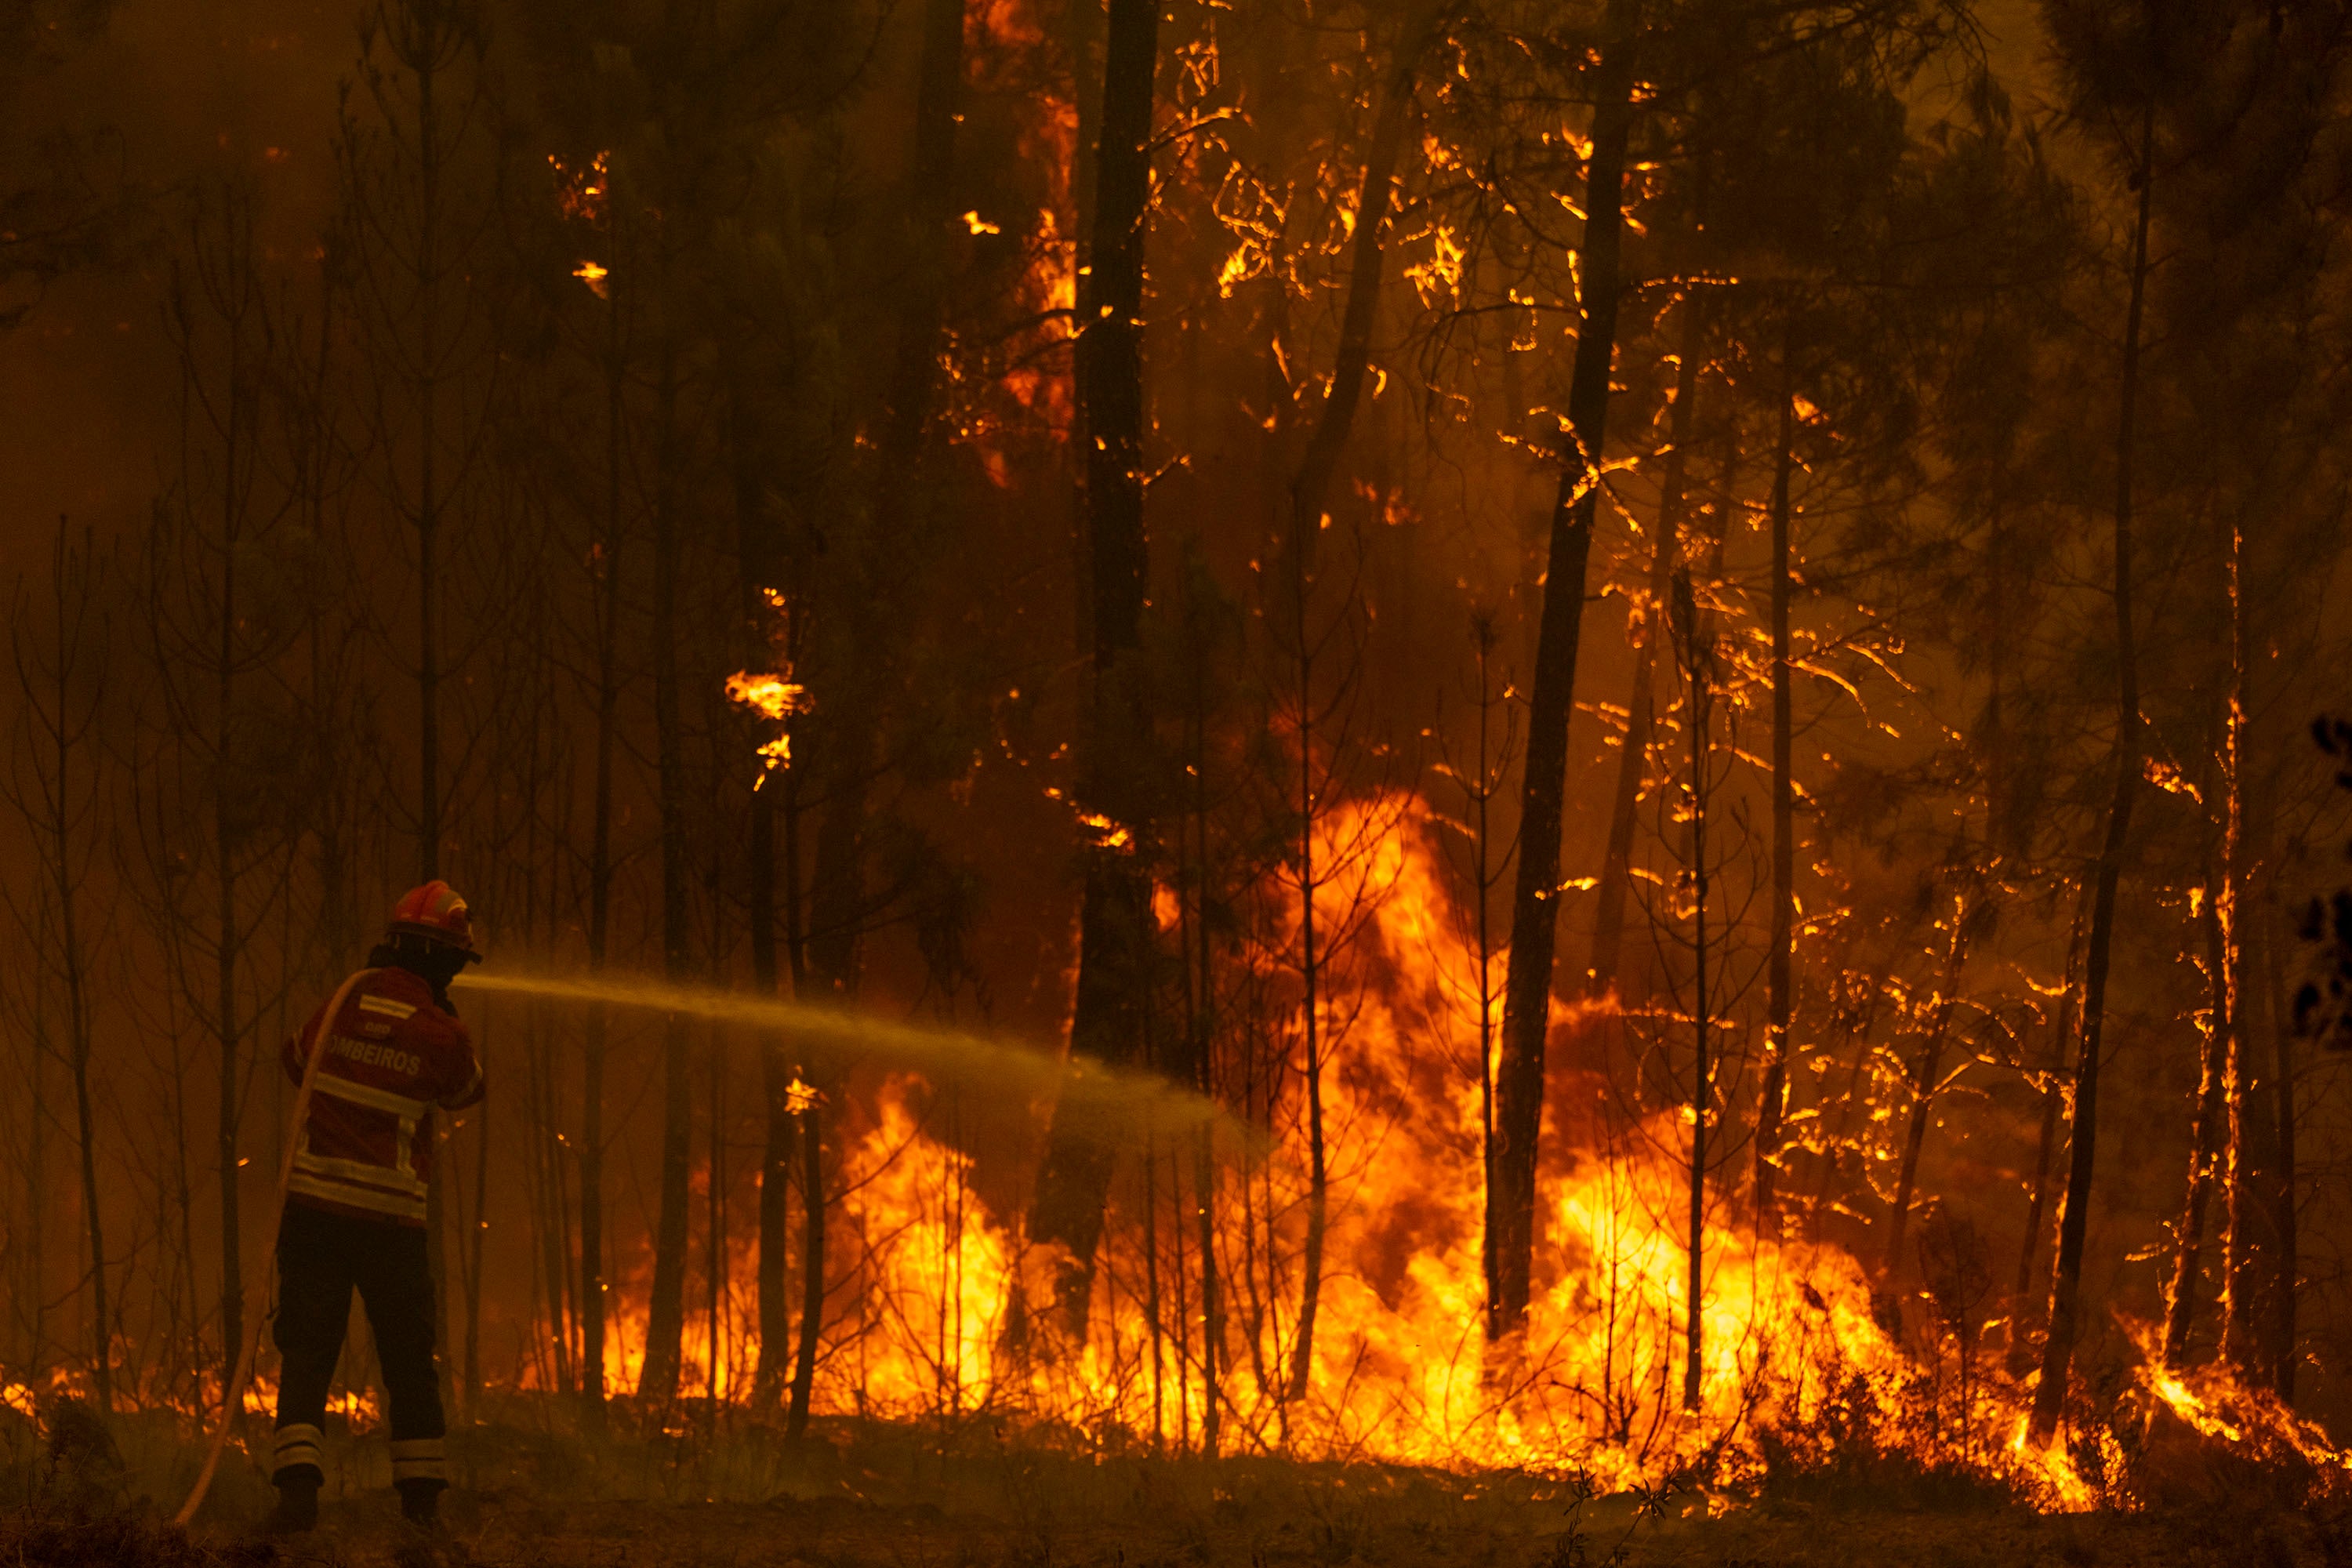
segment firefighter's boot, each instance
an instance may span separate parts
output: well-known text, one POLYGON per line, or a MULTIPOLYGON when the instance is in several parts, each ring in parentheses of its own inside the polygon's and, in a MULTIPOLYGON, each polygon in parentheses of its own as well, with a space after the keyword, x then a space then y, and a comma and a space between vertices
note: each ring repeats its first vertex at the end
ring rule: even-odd
POLYGON ((319 1515, 318 1500, 321 1480, 317 1472, 307 1468, 298 1468, 282 1473, 275 1479, 279 1500, 267 1524, 268 1531, 274 1535, 288 1535, 307 1532, 316 1528, 319 1515))

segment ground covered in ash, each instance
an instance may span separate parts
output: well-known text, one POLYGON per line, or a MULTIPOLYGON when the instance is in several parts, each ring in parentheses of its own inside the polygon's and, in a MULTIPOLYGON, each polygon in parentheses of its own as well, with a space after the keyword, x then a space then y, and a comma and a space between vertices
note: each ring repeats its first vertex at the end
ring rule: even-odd
POLYGON ((114 1463, 17 1467, 0 1509, 0 1568, 1800 1568, 1923 1564, 1934 1568, 2352 1568, 2352 1507, 2219 1496, 2166 1508, 2044 1517, 1967 1478, 1893 1467, 1864 1475, 1804 1476, 1737 1498, 1683 1489, 1602 1496, 1556 1479, 1236 1458, 1217 1462, 1058 1452, 974 1427, 952 1436, 873 1429, 793 1449, 759 1429, 710 1437, 588 1442, 540 1430, 490 1427, 466 1433, 442 1534, 425 1536, 399 1521, 378 1443, 338 1443, 319 1532, 272 1542, 258 1529, 273 1495, 249 1464, 234 1461, 191 1531, 163 1524, 194 1458, 188 1446, 127 1436, 114 1463))

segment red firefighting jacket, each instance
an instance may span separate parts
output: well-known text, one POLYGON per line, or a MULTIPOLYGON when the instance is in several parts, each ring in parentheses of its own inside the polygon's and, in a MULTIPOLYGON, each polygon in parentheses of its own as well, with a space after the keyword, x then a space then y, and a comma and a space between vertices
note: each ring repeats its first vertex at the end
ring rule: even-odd
MULTIPOLYGON (((366 970, 327 1033, 327 1055, 318 1069, 294 1159, 289 1200, 342 1215, 421 1226, 425 1221, 434 1107, 458 1110, 483 1098, 484 1079, 467 1031, 459 1020, 436 1005, 428 982, 402 968, 366 970)), ((299 1083, 324 1022, 324 1004, 281 1053, 287 1073, 299 1083)))

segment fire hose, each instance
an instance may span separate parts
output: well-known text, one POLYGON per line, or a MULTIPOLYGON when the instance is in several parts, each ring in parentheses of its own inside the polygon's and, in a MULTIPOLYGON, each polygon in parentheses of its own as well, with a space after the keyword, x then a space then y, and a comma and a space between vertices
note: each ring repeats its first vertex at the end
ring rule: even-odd
MULTIPOLYGON (((326 1053, 327 1042, 348 998, 357 986, 375 971, 363 968, 344 980, 321 1014, 319 1032, 299 1083, 289 1118, 277 1187, 277 1201, 269 1255, 274 1261, 295 1161, 316 1076, 326 1053)), ((266 1313, 257 1317, 251 1331, 245 1335, 231 1377, 225 1387, 221 1416, 210 1438, 205 1459, 187 1498, 173 1520, 175 1527, 186 1527, 208 1493, 236 1417, 240 1414, 244 1392, 256 1359, 266 1313)), ((242 1302, 242 1280, 236 1283, 242 1302)))

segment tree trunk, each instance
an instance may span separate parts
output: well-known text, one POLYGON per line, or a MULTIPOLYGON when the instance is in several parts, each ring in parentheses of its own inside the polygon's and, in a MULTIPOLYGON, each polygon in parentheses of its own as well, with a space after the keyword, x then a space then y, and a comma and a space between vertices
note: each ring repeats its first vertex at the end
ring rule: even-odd
MULTIPOLYGON (((1139 665, 1148 560, 1143 521, 1141 319, 1159 0, 1109 0, 1089 267, 1080 280, 1075 366, 1088 542, 1092 689, 1080 799, 1086 813, 1108 824, 1087 851, 1080 920, 1080 947, 1071 1055, 1122 1068, 1135 1062, 1142 1047, 1142 989, 1150 982, 1150 885, 1143 868, 1139 751, 1149 731, 1139 665)), ((1066 1253, 1056 1281, 1056 1305, 1072 1331, 1083 1335, 1118 1131, 1065 1100, 1055 1107, 1029 1217, 1029 1240, 1066 1253)))
MULTIPOLYGON (((659 308, 664 315, 656 384, 653 609, 652 624, 664 977, 674 987, 688 978, 684 747, 680 705, 677 605, 682 549, 677 515, 678 451, 676 301, 665 278, 659 308)), ((662 1019, 664 1115, 661 1169, 646 1352, 637 1392, 642 1402, 667 1407, 678 1393, 685 1308, 692 1110, 688 1025, 685 1014, 667 1011, 662 1019)))
POLYGON ((813 1101, 801 1115, 800 1141, 803 1164, 804 1220, 803 1283, 801 1318, 787 1414, 786 1433, 788 1441, 797 1444, 805 1433, 812 1401, 814 1372, 825 1299, 825 1226, 828 1201, 825 1190, 821 1102, 813 1101))
MULTIPOLYGON (((93 1316, 90 1325, 93 1389, 100 1410, 112 1409, 111 1305, 95 1138, 95 1114, 90 1075, 92 1047, 87 973, 79 918, 79 876, 74 863, 74 826, 91 796, 71 784, 74 756, 93 726, 97 696, 92 695, 91 719, 77 724, 70 709, 87 675, 77 668, 89 615, 95 553, 86 527, 78 552, 70 531, 61 516, 53 545, 53 610, 55 621, 53 711, 41 712, 42 702, 26 689, 37 732, 47 742, 53 773, 45 791, 44 819, 33 823, 47 840, 41 847, 53 878, 59 944, 58 962, 66 994, 68 1059, 75 1108, 84 1233, 88 1247, 93 1316)), ((17 650, 18 673, 29 687, 31 664, 21 647, 17 650)), ((103 691, 102 671, 93 689, 103 691)))
POLYGON ((1691 864, 1695 892, 1694 975, 1695 1060, 1691 1102, 1693 1116, 1688 1176, 1684 1410, 1696 1413, 1702 1405, 1704 1329, 1704 1231, 1707 1120, 1711 1103, 1711 1010, 1707 963, 1709 952, 1706 918, 1709 881, 1706 832, 1708 788, 1706 774, 1714 657, 1712 632, 1702 634, 1687 576, 1677 576, 1675 586, 1676 612, 1681 620, 1690 697, 1691 741, 1691 864))
POLYGON ((1890 1221, 1889 1240, 1883 1268, 1891 1277, 1902 1269, 1902 1251, 1917 1172, 1958 986, 1967 954, 1967 926, 1972 913, 1963 898, 1955 900, 1954 923, 1930 1028, 1914 1062, 1911 1077, 1912 1104, 1890 1221))
POLYGON ((1572 374, 1569 412, 1576 449, 1564 473, 1552 519, 1530 704, 1521 824, 1496 1086, 1496 1181, 1487 1193, 1486 1226, 1494 1235, 1497 1294, 1487 1305, 1488 1339, 1500 1340, 1523 1326, 1531 1288, 1536 1178, 1557 925, 1567 748, 1590 551, 1597 507, 1620 289, 1619 266, 1623 175, 1631 121, 1631 0, 1613 0, 1601 67, 1587 182, 1587 217, 1581 262, 1583 319, 1572 374))
POLYGON ((2176 1370, 2185 1367, 2201 1270, 2201 1243, 2221 1143, 2219 1132, 2225 1118, 2226 1066, 2232 1014, 2221 973, 2226 962, 2217 905, 2209 902, 2203 916, 2211 994, 2210 1019, 2201 1041, 2199 1086, 2194 1109, 2190 1158, 2181 1217, 2176 1231, 2173 1267, 2167 1294, 2161 1364, 2176 1370))
POLYGON ((1359 195, 1349 279, 1331 383, 1291 487, 1290 564, 1298 642, 1301 816, 1299 834, 1309 1157, 1307 1225, 1302 1255, 1301 1300, 1286 1391, 1290 1401, 1305 1398, 1310 1377, 1328 1215, 1328 1187, 1322 1100, 1324 1065, 1318 1007, 1318 959, 1314 916, 1313 835, 1321 812, 1312 755, 1313 645, 1306 624, 1315 548, 1365 381, 1383 266, 1381 235, 1389 213, 1404 133, 1412 118, 1416 68, 1433 7, 1406 23, 1376 120, 1359 195))
POLYGON ((706 1365, 704 1371, 705 1392, 714 1426, 723 1395, 722 1312, 730 1273, 727 1239, 725 1133, 728 1079, 724 1031, 714 1026, 709 1032, 707 1121, 709 1146, 706 1172, 706 1365))
MULTIPOLYGON (((614 767, 619 701, 618 627, 625 376, 621 324, 621 288, 615 279, 607 299, 605 505, 600 537, 593 555, 592 594, 596 612, 597 662, 593 795, 589 868, 588 966, 592 978, 603 975, 608 951, 613 864, 614 767)), ((579 1158, 581 1188, 580 1213, 582 1383, 589 1426, 601 1430, 605 1420, 605 1336, 608 1321, 604 1257, 603 1089, 609 1018, 604 1004, 592 1004, 585 1022, 583 1053, 583 1121, 579 1158)))
POLYGON ((482 1386, 480 1342, 484 1250, 489 1226, 486 1216, 490 1143, 487 1121, 488 1101, 485 1100, 472 1110, 476 1127, 473 1223, 465 1240, 469 1252, 466 1279, 467 1323, 464 1349, 463 1409, 469 1419, 478 1419, 478 1400, 482 1386))
POLYGON ((46 988, 36 975, 34 986, 27 1121, 26 1205, 24 1292, 18 1299, 26 1319, 26 1341, 25 1363, 36 1379, 47 1371, 47 1234, 48 1191, 45 1184, 49 1165, 47 1136, 52 1115, 47 1068, 53 1050, 49 1034, 46 988))
MULTIPOLYGON (((237 1021, 236 975, 240 929, 236 915, 237 876, 232 842, 232 802, 226 763, 235 692, 237 618, 236 528, 226 527, 221 592, 217 681, 218 727, 215 747, 214 830, 216 864, 216 1037, 219 1064, 216 1148, 221 1217, 223 1352, 221 1384, 225 1398, 245 1342, 238 1142, 242 1092, 238 1049, 241 1032, 237 1021)), ((228 412, 234 428, 239 401, 232 390, 228 412)), ((235 443, 231 439, 231 469, 235 467, 235 443)))
MULTIPOLYGON (((1772 833, 1773 886, 1767 965, 1768 1015, 1765 1070, 1757 1115, 1753 1188, 1759 1233, 1778 1236, 1774 1193, 1786 1098, 1786 1072, 1792 1005, 1793 868, 1792 693, 1789 624, 1790 586, 1790 492, 1795 416, 1789 349, 1784 342, 1778 451, 1771 502, 1772 833)), ((1906 1165, 1906 1178, 1914 1168, 1927 1089, 1915 1112, 1913 1152, 1906 1165)), ((1948 991, 1939 1014, 1938 1037, 1951 1005, 1948 991)), ((1905 1215, 1898 1206, 1895 1234, 1898 1246, 1905 1215)))
MULTIPOLYGON (((791 1349, 790 1306, 787 1293, 790 1174, 798 1132, 790 1093, 794 1076, 790 1037, 779 1032, 761 1039, 761 1082, 765 1117, 758 1209, 757 1323, 760 1343, 751 1399, 753 1410, 766 1413, 779 1405, 787 1380, 791 1349)), ((752 863, 750 910, 754 989, 762 998, 775 995, 779 985, 774 915, 774 805, 781 785, 756 790, 751 805, 749 853, 752 863)))
MULTIPOLYGON (((2217 995, 2227 1016, 2224 1096, 2229 1136, 2229 1201, 2222 1352, 2244 1384, 2277 1388, 2287 1348, 2280 1342, 2278 1293, 2293 1291, 2282 1268, 2283 1192, 2291 1186, 2281 1167, 2281 1088, 2273 1066, 2253 1050, 2243 1016, 2248 970, 2244 928, 2247 814, 2245 781, 2246 678, 2245 633, 2241 576, 2242 530, 2232 521, 2227 555, 2230 679, 2221 751, 2224 838, 2221 876, 2213 896, 2217 995)), ((2272 827, 2265 790, 2261 821, 2252 824, 2258 844, 2268 846, 2272 827)))
MULTIPOLYGON (((856 991, 858 933, 865 916, 862 840, 870 757, 861 752, 838 755, 832 764, 827 811, 819 831, 814 873, 807 966, 812 994, 845 1003, 856 991)), ((787 1437, 797 1442, 806 1430, 826 1298, 825 1229, 829 1201, 825 1182, 823 1099, 816 1099, 802 1112, 800 1131, 805 1217, 803 1302, 787 1416, 787 1437)), ((814 1058, 808 1064, 813 1082, 825 1091, 836 1089, 841 1078, 832 1063, 814 1058)), ((867 731, 854 726, 847 734, 862 741, 867 731)))
MULTIPOLYGON (((1472 797, 1475 958, 1479 1023, 1481 1191, 1491 1190, 1496 1178, 1494 1089, 1496 1026, 1492 973, 1496 954, 1491 908, 1493 889, 1502 874, 1492 859, 1491 803, 1499 789, 1498 775, 1508 763, 1492 763, 1491 718, 1497 700, 1491 683, 1491 668, 1496 637, 1491 617, 1474 617, 1473 629, 1479 686, 1478 784, 1472 797)), ((1482 1226, 1482 1284, 1488 1300, 1498 1291, 1492 1228, 1482 1226)))
POLYGON ((2069 1176, 2054 1272, 2049 1326, 2030 1427, 2032 1441, 2046 1446, 2055 1434, 2065 1405, 2071 1358, 2079 1327, 2081 1272, 2095 1168, 2099 1061, 2116 900, 2141 763, 2137 680, 2132 617, 2131 540, 2134 428, 2151 210, 2153 109, 2144 113, 2137 175, 2138 195, 2121 382, 2116 463, 2114 592, 2118 683, 2114 792, 2096 872, 2087 955, 2082 1038, 2074 1081, 2069 1176))
MULTIPOLYGON (((1188 745, 1191 765, 1190 824, 1192 847, 1192 897, 1184 908, 1186 1061, 1192 1086, 1205 1099, 1214 1099, 1214 977, 1207 910, 1210 881, 1209 863, 1206 730, 1208 726, 1207 654, 1196 580, 1185 598, 1191 703, 1188 745)), ((1205 1121, 1193 1133, 1193 1203, 1201 1274, 1202 1336, 1202 1454, 1213 1458, 1219 1450, 1221 1416, 1222 1296, 1216 1251, 1214 1128, 1205 1121)), ((1197 331, 1188 340, 1188 349, 1197 351, 1197 331)), ((1188 437, 1195 427, 1188 419, 1188 437)), ((1197 375, 1196 358, 1190 368, 1197 375)))
POLYGON ((1596 900, 1591 963, 1587 977, 1586 996, 1596 1001, 1614 994, 1618 986, 1624 919, 1631 880, 1630 862, 1640 797, 1654 731, 1655 664, 1665 633, 1666 605, 1679 551, 1679 533, 1687 494, 1687 451, 1694 426, 1705 325, 1697 299, 1684 300, 1675 386, 1650 574, 1650 602, 1633 635, 1636 644, 1634 682, 1628 707, 1628 722, 1612 802, 1611 826, 1596 900))
MULTIPOLYGON (((2037 1140, 2034 1171, 2028 1190, 2028 1203, 2010 1310, 2010 1362, 2011 1373, 2021 1373, 2032 1364, 2021 1352, 2028 1341, 2029 1328, 2024 1319, 2033 1301, 2035 1269, 2047 1206, 2048 1180, 2060 1124, 2062 1095, 2053 1087, 2042 1092, 2043 1110, 2037 1140)), ((2061 1063, 2066 1034, 2062 1025, 2059 1034, 2061 1063)))
POLYGON ((73 938, 71 915, 66 914, 69 1009, 74 1031, 72 1066, 82 1187, 93 1303, 92 1344, 93 1387, 100 1410, 112 1410, 111 1315, 101 1204, 98 1175, 93 1104, 89 1079, 90 1049, 80 994, 82 984, 79 953, 73 938))
MULTIPOLYGON (((2279 1220, 2281 1183, 2277 1091, 2272 1063, 2254 1050, 2242 1011, 2243 987, 2239 985, 2232 999, 2231 1073, 2225 1074, 2224 1126, 2229 1143, 2223 1167, 2229 1178, 2224 1259, 2226 1289, 2221 1352, 2242 1383, 2250 1387, 2274 1388, 2279 1378, 2277 1329, 2280 1320, 2275 1294, 2281 1287, 2279 1220)), ((2244 973, 2242 937, 2235 931, 2226 945, 2241 979, 2244 973)))
MULTIPOLYGON (((2057 1146, 2065 1096, 2054 1084, 2043 1092, 2043 1116, 2011 1310, 2009 1367, 2013 1375, 2021 1376, 2033 1366, 2036 1353, 2030 1338, 2042 1331, 2049 1293, 2035 1289, 2040 1243, 2045 1228, 2051 1166, 2057 1146)), ((2084 900, 2078 896, 2070 931, 2062 995, 2054 1024, 2051 1066, 2053 1073, 2064 1071, 2068 1045, 2074 1033, 2079 996, 2077 985, 2085 913, 2084 900)))
MULTIPOLYGON (((1301 1258, 1301 1295, 1286 1389, 1286 1402, 1294 1403, 1305 1398, 1311 1376, 1313 1340, 1328 1221, 1328 1161, 1322 1106, 1323 1073, 1322 1041, 1318 1013, 1319 971, 1314 907, 1316 885, 1311 841, 1318 816, 1312 787, 1311 732, 1303 707, 1300 724, 1302 812, 1300 828, 1301 921, 1304 1045, 1308 1139, 1307 1207, 1301 1258)), ((1311 672, 1311 663, 1302 658, 1302 673, 1311 672)), ((1302 700, 1310 700, 1302 686, 1302 700)))
POLYGON ((438 700, 439 692, 437 545, 441 499, 436 486, 435 441, 439 347, 437 342, 439 274, 436 251, 441 145, 433 106, 436 69, 442 49, 437 28, 428 20, 426 47, 412 57, 418 91, 417 124, 421 193, 415 268, 418 297, 418 346, 415 391, 419 426, 417 510, 419 763, 419 882, 428 882, 439 877, 440 823, 438 700))
POLYGON ((578 1299, 570 1261, 572 1220, 564 1173, 564 1142, 560 1134, 559 1100, 544 1004, 532 1003, 528 1013, 534 1064, 535 1145, 541 1193, 541 1265, 548 1292, 548 1320, 557 1392, 567 1406, 578 1392, 576 1327, 578 1299))
POLYGON ((1381 232, 1387 222, 1405 134, 1413 119, 1417 67, 1438 8, 1424 3, 1406 21, 1375 121, 1359 193, 1349 281, 1330 384, 1291 484, 1292 546, 1300 556, 1293 570, 1310 574, 1312 552, 1361 397, 1383 271, 1381 232))
MULTIPOLYGON (((798 1138, 791 1086, 795 1076, 789 1036, 779 1030, 761 1039, 764 1133, 759 1193, 756 1291, 759 1350, 751 1393, 752 1409, 764 1414, 779 1407, 788 1379, 792 1343, 788 1281, 790 1171, 798 1138)), ((730 453, 734 488, 744 669, 754 669, 775 652, 769 627, 778 611, 766 599, 771 589, 785 593, 787 616, 798 610, 791 593, 778 582, 784 557, 765 517, 747 368, 737 351, 722 348, 728 380, 730 453)), ((786 776, 771 773, 755 779, 749 807, 747 914, 753 990, 762 999, 778 994, 775 818, 777 800, 786 788, 786 776)))
MULTIPOLYGON (((444 21, 436 6, 417 5, 410 18, 417 32, 404 59, 415 75, 420 192, 415 266, 418 332, 415 376, 418 426, 416 533, 418 587, 418 881, 427 883, 440 877, 442 816, 439 746, 439 594, 437 552, 443 499, 437 487, 436 458, 437 382, 442 353, 438 339, 441 268, 437 251, 442 146, 434 105, 437 70, 446 47, 444 21)), ((436 1345, 449 1344, 446 1230, 446 1161, 434 1161, 427 1193, 426 1252, 436 1345)), ((447 1358, 436 1360, 436 1375, 445 1406, 454 1404, 447 1358)), ((418 1136, 439 1142, 443 1118, 428 1112, 419 1124, 418 1136)))

